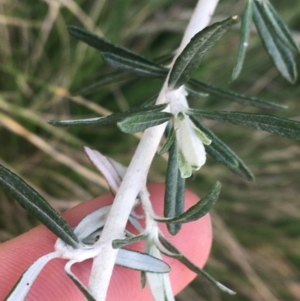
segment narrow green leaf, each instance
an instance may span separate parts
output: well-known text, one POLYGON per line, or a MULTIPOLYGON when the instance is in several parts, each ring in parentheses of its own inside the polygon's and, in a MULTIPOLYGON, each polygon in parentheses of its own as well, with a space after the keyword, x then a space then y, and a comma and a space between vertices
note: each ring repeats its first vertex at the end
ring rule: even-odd
POLYGON ((155 220, 159 222, 165 222, 170 223, 168 222, 177 223, 184 223, 194 221, 199 219, 208 213, 213 206, 216 202, 219 196, 221 188, 221 186, 220 182, 217 182, 206 196, 196 204, 188 209, 188 210, 179 216, 172 218, 167 219, 165 218, 156 218, 155 220))
POLYGON ((253 9, 253 18, 259 34, 267 51, 281 75, 287 80, 292 83, 296 82, 297 74, 296 63, 294 59, 293 55, 291 51, 282 41, 278 36, 276 32, 273 30, 272 25, 269 20, 265 15, 261 13, 260 1, 254 1, 253 9))
POLYGON ((155 257, 148 254, 130 250, 124 249, 119 249, 116 261, 116 264, 136 270, 145 271, 145 272, 154 273, 166 273, 170 272, 170 268, 168 264, 161 260, 155 257))
POLYGON ((145 106, 147 107, 155 104, 155 103, 157 99, 159 94, 156 94, 150 97, 145 101, 144 100, 141 104, 141 106, 145 106))
POLYGON ((168 133, 167 137, 162 147, 158 153, 160 155, 162 155, 168 151, 174 142, 175 140, 175 132, 174 127, 171 127, 171 128, 168 133))
POLYGON ((135 60, 117 55, 113 53, 106 52, 102 52, 102 56, 105 62, 113 68, 123 70, 136 75, 144 77, 160 78, 164 78, 167 74, 168 70, 163 68, 155 63, 150 61, 152 63, 146 63, 142 61, 135 60))
POLYGON ((242 17, 241 26, 240 42, 237 60, 234 69, 233 68, 232 80, 234 80, 237 78, 241 71, 243 64, 247 47, 248 47, 248 42, 251 30, 252 21, 253 7, 253 0, 247 0, 246 8, 245 9, 242 17))
POLYGON ((209 145, 206 145, 205 147, 207 151, 211 149, 214 159, 216 156, 216 160, 222 163, 231 168, 236 168, 238 165, 238 161, 232 156, 227 147, 224 148, 224 145, 219 143, 220 141, 214 134, 214 133, 209 130, 197 117, 191 115, 191 119, 194 123, 201 131, 205 133, 205 135, 213 142, 209 145))
POLYGON ((157 112, 153 113, 150 113, 138 114, 127 118, 122 121, 117 123, 118 126, 123 132, 128 133, 134 133, 143 131, 146 129, 163 123, 169 121, 169 119, 173 117, 174 116, 170 113, 166 112, 157 112))
POLYGON ((142 272, 141 270, 140 279, 141 288, 144 289, 147 283, 146 274, 143 270, 142 272))
POLYGON ((27 210, 34 216, 67 244, 75 248, 79 247, 79 241, 77 237, 71 228, 68 224, 48 203, 45 199, 41 196, 32 188, 27 184, 19 177, 1 165, 0 166, 0 184, 21 206, 27 210))
POLYGON ((178 88, 187 82, 191 75, 199 66, 203 57, 208 50, 218 41, 227 30, 235 24, 238 20, 237 15, 226 19, 220 22, 215 23, 205 28, 194 36, 189 43, 177 58, 171 71, 168 84, 171 89, 175 89, 178 88))
MULTIPOLYGON (((167 169, 166 180, 166 186, 164 198, 164 218, 172 218, 181 214, 182 214, 184 205, 184 194, 182 198, 182 193, 181 189, 182 183, 180 173, 178 168, 177 147, 177 143, 175 139, 170 148, 169 152, 169 156, 167 169), (179 190, 179 196, 177 194, 179 190)), ((180 223, 176 224, 168 223, 167 227, 170 234, 175 235, 180 231, 181 227, 180 223)))
POLYGON ((250 181, 254 181, 255 177, 246 165, 233 150, 232 150, 221 140, 207 127, 195 116, 190 116, 195 125, 202 131, 206 134, 206 136, 213 142, 209 145, 205 145, 206 152, 216 160, 221 163, 228 167, 231 171, 246 179, 250 181))
POLYGON ((258 3, 256 7, 260 10, 260 13, 264 15, 264 19, 269 22, 268 23, 268 27, 271 27, 273 31, 277 34, 278 38, 290 49, 293 51, 298 52, 300 51, 299 46, 295 40, 288 27, 281 17, 269 1, 262 1, 258 3))
POLYGON ((142 240, 146 239, 148 235, 148 233, 146 234, 142 234, 127 238, 123 239, 119 239, 113 240, 112 245, 114 249, 117 249, 122 247, 128 244, 134 243, 139 241, 142 240))
MULTIPOLYGON (((175 204, 175 212, 174 216, 180 216, 184 211, 185 191, 185 178, 182 178, 181 175, 180 170, 178 170, 177 182, 177 186, 175 204)), ((179 223, 175 223, 177 224, 171 224, 173 228, 173 235, 177 234, 181 228, 181 224, 179 223)))
POLYGON ((150 60, 127 49, 120 46, 114 44, 101 37, 100 37, 95 34, 78 27, 73 26, 69 26, 68 29, 70 34, 76 38, 97 49, 102 52, 115 54, 117 56, 122 57, 129 60, 143 63, 146 65, 153 65, 157 64, 150 60))
POLYGON ((180 255, 179 260, 182 263, 188 268, 192 271, 198 274, 203 276, 214 285, 220 289, 221 290, 234 296, 235 292, 226 287, 217 281, 210 275, 202 269, 196 265, 186 257, 172 244, 164 237, 160 234, 159 238, 164 246, 170 251, 173 253, 176 253, 180 255))
POLYGON ((187 91, 188 95, 193 97, 196 98, 202 98, 207 97, 210 95, 207 93, 205 93, 198 90, 195 90, 188 86, 185 86, 185 90, 187 91))
MULTIPOLYGON (((76 91, 72 94, 89 95, 95 92, 105 86, 126 81, 136 78, 133 73, 132 77, 128 75, 128 72, 125 72, 127 70, 124 65, 124 72, 121 72, 120 70, 114 71, 110 73, 98 76, 94 83, 85 87, 81 89, 77 92, 76 91)), ((166 55, 156 58, 150 64, 146 64, 144 60, 140 61, 135 60, 134 62, 137 64, 139 63, 138 67, 140 70, 139 76, 144 73, 147 75, 149 71, 148 68, 153 72, 152 76, 156 78, 165 78, 168 73, 168 69, 160 65, 169 62, 175 54, 166 54, 166 55), (154 66, 153 62, 156 63, 154 66), (154 74, 153 70, 156 72, 154 74)))
POLYGON ((171 53, 170 53, 163 55, 162 55, 154 59, 155 62, 160 65, 166 65, 170 64, 175 54, 175 52, 171 53))
POLYGON ((224 89, 218 87, 195 79, 191 79, 188 83, 193 89, 207 93, 216 97, 239 103, 244 105, 248 105, 259 108, 266 109, 270 109, 287 108, 287 106, 279 104, 260 98, 243 94, 237 93, 233 91, 224 89))
POLYGON ((126 81, 134 78, 136 77, 128 75, 128 73, 118 70, 103 75, 103 74, 97 77, 93 83, 77 91, 72 92, 72 94, 76 95, 80 95, 87 96, 92 94, 96 92, 102 88, 108 85, 114 84, 126 81))
POLYGON ((171 252, 166 248, 164 246, 160 241, 158 238, 155 242, 155 244, 157 248, 160 252, 160 253, 165 255, 169 257, 179 259, 177 258, 181 256, 176 253, 173 253, 171 252))
POLYGON ((236 112, 218 111, 199 110, 193 109, 189 109, 187 113, 191 115, 197 115, 207 119, 216 120, 229 123, 251 127, 259 130, 263 130, 293 139, 300 140, 300 122, 295 121, 287 119, 277 117, 272 115, 251 113, 236 112))
POLYGON ((87 119, 67 120, 59 121, 55 120, 51 120, 47 123, 49 123, 54 126, 61 127, 84 126, 99 126, 115 124, 120 121, 128 117, 134 116, 134 115, 142 113, 151 112, 158 112, 166 108, 167 104, 161 104, 163 105, 142 106, 136 107, 122 112, 114 113, 108 116, 87 119))

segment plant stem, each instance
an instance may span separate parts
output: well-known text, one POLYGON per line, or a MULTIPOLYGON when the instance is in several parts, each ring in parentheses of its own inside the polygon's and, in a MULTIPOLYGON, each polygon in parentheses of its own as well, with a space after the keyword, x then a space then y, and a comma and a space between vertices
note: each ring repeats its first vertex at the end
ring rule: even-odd
MULTIPOLYGON (((166 124, 162 124, 148 129, 145 131, 133 157, 113 202, 111 209, 101 236, 97 244, 101 244, 101 252, 94 260, 89 283, 89 289, 97 301, 105 301, 110 280, 114 266, 118 250, 112 248, 112 240, 123 238, 123 234, 131 211, 133 207, 136 197, 146 184, 147 176, 150 166, 155 155, 166 126, 166 124)), ((208 25, 215 8, 218 4, 218 0, 199 0, 188 26, 187 27, 181 44, 177 52, 178 55, 194 35, 208 25)), ((167 78, 157 99, 157 104, 166 102, 165 94, 167 90, 167 78)))

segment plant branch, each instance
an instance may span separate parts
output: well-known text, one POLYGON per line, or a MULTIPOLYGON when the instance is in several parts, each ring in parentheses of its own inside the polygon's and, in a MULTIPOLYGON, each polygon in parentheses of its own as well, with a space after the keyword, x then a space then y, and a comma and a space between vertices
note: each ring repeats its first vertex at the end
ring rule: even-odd
MULTIPOLYGON (((123 235, 129 216, 134 204, 136 197, 146 184, 147 176, 150 166, 155 155, 160 141, 165 130, 166 124, 163 124, 147 129, 144 133, 120 186, 113 203, 100 239, 96 244, 101 244, 102 248, 98 256, 94 260, 89 283, 89 287, 91 292, 97 301, 105 301, 110 280, 114 266, 118 250, 112 248, 112 241, 116 239, 122 239, 123 235)), ((177 52, 178 55, 194 35, 208 25, 214 10, 218 3, 218 0, 199 0, 189 24, 186 30, 181 44, 177 52)), ((157 99, 157 105, 166 102, 167 82, 167 78, 157 99)))

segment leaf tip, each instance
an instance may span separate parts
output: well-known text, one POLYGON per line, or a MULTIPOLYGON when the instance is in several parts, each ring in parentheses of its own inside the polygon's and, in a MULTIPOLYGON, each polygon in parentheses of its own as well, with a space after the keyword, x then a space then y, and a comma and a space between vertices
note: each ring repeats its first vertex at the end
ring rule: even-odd
POLYGON ((221 290, 231 295, 235 295, 236 293, 236 292, 228 288, 219 282, 216 282, 216 286, 221 290))

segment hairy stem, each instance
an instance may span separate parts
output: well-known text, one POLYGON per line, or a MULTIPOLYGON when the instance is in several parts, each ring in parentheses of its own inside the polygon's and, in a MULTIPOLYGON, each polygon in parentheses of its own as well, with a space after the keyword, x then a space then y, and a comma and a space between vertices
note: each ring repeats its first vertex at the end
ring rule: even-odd
MULTIPOLYGON (((97 243, 102 245, 100 254, 94 260, 89 283, 89 287, 91 292, 97 301, 105 301, 110 280, 114 266, 118 250, 112 248, 112 240, 122 238, 129 216, 137 196, 146 184, 147 175, 151 164, 166 126, 165 124, 164 124, 147 129, 144 133, 120 186, 113 203, 100 239, 97 243)), ((218 0, 199 0, 191 19, 184 34, 182 42, 177 52, 178 55, 194 35, 208 25, 215 8, 218 4, 218 0)), ((167 79, 158 97, 157 104, 165 102, 165 94, 167 90, 167 79)))

